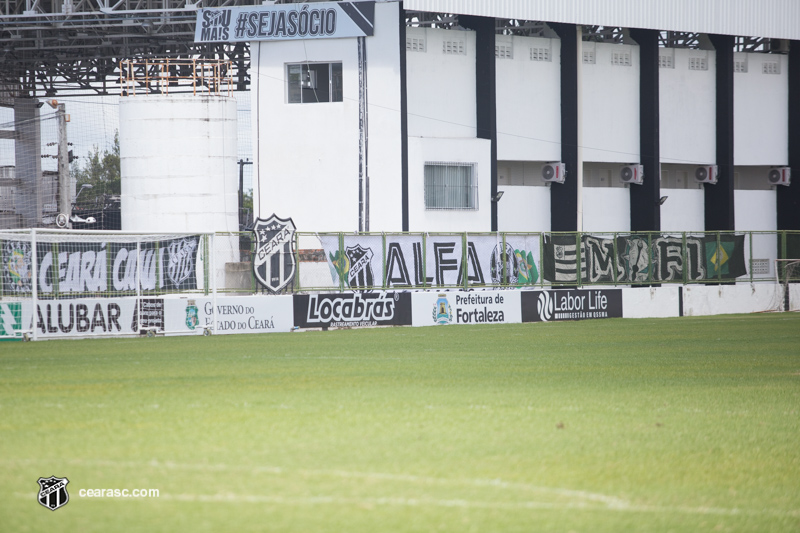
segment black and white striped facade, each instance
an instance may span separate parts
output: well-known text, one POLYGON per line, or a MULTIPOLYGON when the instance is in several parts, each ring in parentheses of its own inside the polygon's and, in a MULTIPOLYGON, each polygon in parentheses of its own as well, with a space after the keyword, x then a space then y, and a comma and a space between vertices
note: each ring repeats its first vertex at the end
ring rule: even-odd
POLYGON ((374 36, 356 38, 307 41, 252 42, 254 185, 256 214, 292 217, 299 231, 589 231, 593 232, 738 230, 749 231, 800 230, 800 33, 795 2, 774 0, 759 2, 738 0, 721 4, 714 19, 713 2, 675 1, 675 13, 664 14, 652 1, 591 2, 576 0, 548 8, 543 3, 411 0, 376 3, 374 36), (432 162, 472 163, 477 170, 477 206, 464 210, 433 210, 424 208, 424 166, 432 162), (294 105, 287 102, 287 64, 342 62, 342 102, 294 105), (532 15, 547 29, 534 37, 497 31, 497 18, 526 20, 532 15), (431 27, 407 22, 411 10, 457 14, 453 28, 431 27), (738 52, 734 32, 773 39, 772 52, 738 52), (698 32, 697 46, 670 48, 659 44, 660 31, 698 32), (602 42, 585 35, 584 26, 622 26, 623 42, 602 42), (566 170, 565 183, 547 183, 540 178, 543 164, 562 161, 566 170), (792 185, 771 185, 767 177, 771 168, 795 168, 792 185), (642 185, 622 183, 619 172, 630 164, 644 167, 642 185), (697 167, 716 166, 717 184, 698 184, 694 178, 697 167), (703 16, 692 10, 695 4, 706 4, 703 16), (765 6, 747 19, 753 5, 765 6))

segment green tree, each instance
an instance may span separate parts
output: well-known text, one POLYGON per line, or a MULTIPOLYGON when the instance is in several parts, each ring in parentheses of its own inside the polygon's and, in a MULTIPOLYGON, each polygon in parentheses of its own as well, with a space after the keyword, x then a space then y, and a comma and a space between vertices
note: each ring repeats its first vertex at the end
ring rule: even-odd
POLYGON ((77 199, 77 205, 87 207, 97 205, 102 205, 104 195, 119 195, 121 192, 119 134, 115 132, 114 140, 111 150, 100 151, 96 144, 86 157, 73 161, 71 171, 77 187, 76 191, 80 191, 82 185, 89 184, 93 188, 84 190, 77 199))

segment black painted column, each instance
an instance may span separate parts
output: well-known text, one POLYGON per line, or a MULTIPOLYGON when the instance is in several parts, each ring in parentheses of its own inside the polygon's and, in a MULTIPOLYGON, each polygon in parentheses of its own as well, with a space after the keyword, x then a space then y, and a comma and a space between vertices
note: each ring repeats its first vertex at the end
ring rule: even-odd
POLYGON ((735 230, 734 205, 734 122, 733 117, 734 111, 733 58, 734 36, 724 35, 709 35, 716 50, 716 161, 718 168, 718 180, 716 184, 704 184, 705 194, 705 231, 735 230))
POLYGON ((659 101, 659 51, 658 42, 659 32, 655 30, 631 29, 631 36, 640 46, 640 84, 639 88, 640 108, 640 161, 644 168, 644 180, 642 185, 630 185, 630 219, 632 231, 661 231, 660 208, 660 147, 659 130, 660 126, 659 101))
POLYGON ((401 207, 402 231, 406 232, 409 231, 409 195, 408 172, 408 123, 407 84, 406 29, 405 11, 403 5, 400 1, 398 10, 399 12, 399 58, 400 80, 400 118, 401 124, 400 139, 401 161, 401 207))
POLYGON ((497 139, 496 116, 496 75, 495 36, 496 26, 494 18, 470 16, 459 16, 459 24, 464 27, 472 29, 476 32, 476 98, 477 138, 490 140, 490 185, 491 231, 498 231, 498 207, 497 202, 493 200, 497 193, 497 139))
POLYGON ((789 101, 788 106, 788 162, 792 171, 791 182, 790 186, 777 186, 777 230, 800 230, 800 41, 796 40, 790 42, 788 82, 789 101))
POLYGON ((551 23, 550 25, 561 39, 561 58, 560 81, 561 103, 561 160, 565 165, 566 179, 563 184, 553 183, 550 188, 551 220, 551 231, 577 231, 578 187, 577 179, 578 173, 578 105, 579 89, 577 84, 578 66, 577 48, 578 26, 569 24, 551 23))

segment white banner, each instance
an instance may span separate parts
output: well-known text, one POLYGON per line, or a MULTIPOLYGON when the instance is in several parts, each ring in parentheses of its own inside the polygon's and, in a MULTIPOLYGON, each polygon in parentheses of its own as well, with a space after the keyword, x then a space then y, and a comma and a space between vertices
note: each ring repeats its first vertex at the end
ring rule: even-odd
MULTIPOLYGON (((285 332, 291 331, 293 327, 293 300, 291 295, 284 296, 260 296, 220 297, 216 299, 217 317, 216 327, 212 329, 213 334, 285 332)), ((201 298, 177 298, 165 299, 165 321, 166 331, 173 334, 201 334, 204 330, 201 326, 213 325, 214 300, 208 296, 201 298)))
POLYGON ((343 237, 344 244, 340 251, 338 235, 319 236, 331 270, 332 284, 338 286, 342 279, 342 288, 383 288, 392 289, 414 287, 465 287, 465 280, 470 287, 501 285, 521 287, 535 285, 540 279, 540 240, 538 235, 506 235, 504 244, 502 235, 427 235, 423 242, 423 235, 390 235, 372 236, 347 235, 343 237))
POLYGON ((137 310, 137 298, 111 298, 101 299, 81 298, 83 299, 39 301, 32 325, 28 314, 27 324, 31 324, 38 337, 56 337, 133 334, 139 332, 139 325, 135 317, 137 310))
POLYGON ((420 292, 412 294, 412 326, 423 326, 457 324, 477 324, 522 323, 520 291, 449 291, 447 292, 420 292))

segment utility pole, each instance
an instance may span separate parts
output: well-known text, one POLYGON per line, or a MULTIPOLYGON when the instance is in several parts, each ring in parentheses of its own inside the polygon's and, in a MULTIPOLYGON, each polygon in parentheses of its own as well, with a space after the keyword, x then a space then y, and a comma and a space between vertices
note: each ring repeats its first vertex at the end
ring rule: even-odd
POLYGON ((53 100, 47 103, 56 109, 56 114, 58 130, 58 212, 66 214, 67 218, 67 228, 71 228, 72 202, 72 186, 69 165, 69 151, 67 139, 67 131, 66 124, 69 120, 68 116, 65 112, 65 104, 53 100))

